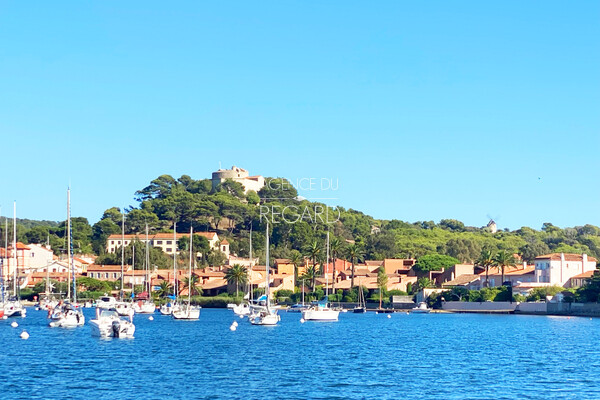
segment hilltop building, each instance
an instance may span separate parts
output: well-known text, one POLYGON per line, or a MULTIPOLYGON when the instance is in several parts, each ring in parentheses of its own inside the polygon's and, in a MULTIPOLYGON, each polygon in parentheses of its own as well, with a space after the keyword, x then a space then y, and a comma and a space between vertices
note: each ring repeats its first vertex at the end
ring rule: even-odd
POLYGON ((241 183, 244 187, 244 192, 254 191, 257 192, 265 186, 265 180, 263 176, 249 176, 249 172, 245 169, 234 166, 230 170, 224 169, 220 169, 217 171, 212 173, 212 188, 215 189, 217 185, 228 179, 241 183))
MULTIPOLYGON (((179 253, 175 242, 173 233, 158 233, 153 235, 149 235, 148 238, 149 245, 160 249, 167 254, 179 253)), ((121 234, 113 234, 108 237, 106 247, 107 253, 113 253, 122 246, 121 242, 123 241, 125 246, 129 245, 135 238, 144 244, 146 243, 146 235, 140 235, 130 234, 122 236, 121 234)), ((229 257, 229 244, 226 240, 220 241, 216 232, 194 232, 194 235, 202 236, 207 239, 212 249, 222 251, 226 257, 229 257)), ((189 233, 178 234, 174 236, 178 240, 184 237, 189 237, 189 233)))

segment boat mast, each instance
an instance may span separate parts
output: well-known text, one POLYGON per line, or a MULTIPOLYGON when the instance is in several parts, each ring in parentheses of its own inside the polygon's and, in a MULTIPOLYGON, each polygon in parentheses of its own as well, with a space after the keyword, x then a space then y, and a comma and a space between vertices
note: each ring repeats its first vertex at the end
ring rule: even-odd
MULTIPOLYGON (((4 248, 5 252, 4 256, 0 258, 0 280, 1 300, 2 304, 4 304, 5 297, 4 278, 4 259, 5 259, 7 255, 6 254, 8 246, 7 245, 5 241, 5 246, 4 248)), ((0 214, 1 216, 1 212, 0 210, 0 214)), ((5 216, 5 220, 6 222, 6 218, 5 216)), ((1 236, 0 239, 1 241, 1 236)))
POLYGON ((145 267, 145 288, 147 292, 148 300, 150 297, 150 291, 149 272, 150 269, 149 264, 149 245, 148 230, 148 226, 146 222, 145 229, 146 238, 145 267))
POLYGON ((176 259, 177 251, 176 226, 176 221, 174 221, 174 226, 173 231, 174 229, 173 242, 173 272, 174 276, 173 281, 173 291, 174 301, 176 301, 178 292, 177 289, 177 265, 176 259))
POLYGON ((131 298, 133 302, 134 294, 135 272, 135 243, 136 242, 132 241, 132 270, 131 289, 131 298))
POLYGON ((249 251, 249 256, 250 260, 249 265, 250 266, 249 271, 248 287, 249 289, 248 297, 249 301, 253 301, 252 284, 252 270, 253 266, 252 249, 252 221, 250 224, 249 251))
POLYGON ((67 202, 68 204, 68 214, 69 244, 68 248, 69 250, 69 255, 70 269, 72 274, 73 296, 73 304, 76 304, 77 300, 76 293, 76 278, 74 262, 73 258, 74 256, 73 251, 72 228, 71 224, 70 201, 70 187, 68 190, 67 202))
MULTIPOLYGON (((329 264, 329 258, 330 260, 329 254, 330 256, 329 249, 330 251, 329 242, 329 229, 327 232, 327 236, 326 255, 326 266, 324 270, 324 272, 326 279, 326 296, 328 296, 328 289, 329 291, 328 284, 329 286, 328 277, 327 268, 329 264)), ((333 266, 334 268, 336 267, 334 266, 333 266)))
POLYGON ((122 226, 121 257, 121 275, 120 301, 123 301, 124 287, 124 255, 125 243, 124 239, 125 225, 125 216, 126 215, 122 214, 122 226))
POLYGON ((190 234, 189 249, 190 253, 189 262, 189 266, 188 287, 188 314, 189 312, 189 308, 191 304, 191 300, 192 282, 191 278, 192 274, 192 264, 193 242, 193 228, 191 225, 190 230, 190 234))
POLYGON ((265 289, 266 299, 266 306, 267 310, 269 309, 269 305, 270 299, 269 300, 270 294, 269 285, 270 287, 269 278, 269 225, 267 220, 266 227, 266 263, 265 267, 266 273, 266 285, 265 289))
POLYGON ((70 261, 71 257, 70 252, 71 252, 70 247, 70 220, 69 215, 70 215, 69 192, 68 188, 67 195, 67 219, 66 224, 67 256, 68 272, 67 289, 67 300, 69 300, 71 295, 71 289, 70 285, 71 275, 71 268, 70 261))
POLYGON ((15 200, 13 207, 13 253, 14 271, 13 275, 14 275, 13 289, 15 298, 17 295, 17 284, 18 272, 17 274, 18 267, 18 263, 16 245, 17 241, 16 228, 16 202, 15 200))

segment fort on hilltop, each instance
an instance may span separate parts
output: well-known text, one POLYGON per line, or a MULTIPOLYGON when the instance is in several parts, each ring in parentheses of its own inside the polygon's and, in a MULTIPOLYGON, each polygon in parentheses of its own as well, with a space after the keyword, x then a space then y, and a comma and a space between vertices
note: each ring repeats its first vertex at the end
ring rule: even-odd
POLYGON ((213 189, 219 184, 228 179, 241 183, 244 187, 244 192, 253 191, 257 192, 265 186, 265 181, 264 177, 259 175, 255 176, 249 176, 249 172, 245 169, 234 166, 230 169, 220 169, 217 171, 212 173, 212 185, 213 189))

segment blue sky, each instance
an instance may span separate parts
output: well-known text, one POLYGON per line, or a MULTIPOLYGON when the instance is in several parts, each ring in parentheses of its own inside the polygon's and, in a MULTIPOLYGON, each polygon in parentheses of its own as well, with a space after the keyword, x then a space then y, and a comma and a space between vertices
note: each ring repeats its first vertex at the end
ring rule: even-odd
POLYGON ((307 197, 332 197, 330 203, 360 210, 377 217, 410 221, 455 218, 479 227, 487 222, 486 215, 499 216, 499 227, 541 226, 544 221, 564 226, 600 223, 599 203, 600 93, 600 7, 599 2, 506 1, 360 2, 352 1, 194 2, 133 1, 125 2, 40 2, 33 4, 0 1, 0 157, 2 214, 12 214, 12 200, 17 200, 18 217, 56 220, 65 218, 66 187, 71 183, 73 215, 87 216, 93 224, 108 207, 134 205, 133 194, 160 174, 206 178, 220 166, 239 165, 254 174, 300 178, 330 178, 339 182, 339 190, 302 193, 307 197))

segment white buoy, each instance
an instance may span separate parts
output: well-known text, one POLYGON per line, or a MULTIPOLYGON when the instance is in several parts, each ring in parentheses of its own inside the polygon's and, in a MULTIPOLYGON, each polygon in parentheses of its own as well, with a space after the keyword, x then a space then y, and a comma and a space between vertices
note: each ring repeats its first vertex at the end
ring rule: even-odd
POLYGON ((239 315, 239 318, 242 319, 244 318, 244 315, 239 315))
POLYGON ((15 321, 14 320, 11 324, 12 327, 14 328, 18 327, 18 323, 15 321))
POLYGON ((304 318, 301 318, 300 321, 302 323, 306 322, 305 321, 304 318))
POLYGON ((236 321, 235 321, 233 321, 232 325, 236 326, 237 328, 238 324, 236 321))
POLYGON ((380 312, 377 311, 374 313, 378 314, 380 312))
POLYGON ((30 335, 25 331, 23 331, 20 335, 21 339, 26 340, 28 339, 30 335))
POLYGON ((4 320, 8 319, 8 316, 5 315, 1 318, 4 320))
POLYGON ((387 318, 391 318, 391 314, 390 316, 388 313, 387 318))
POLYGON ((229 331, 236 331, 237 328, 238 327, 232 324, 229 329, 231 330, 229 331))
POLYGON ((151 315, 148 319, 148 320, 153 321, 154 319, 153 315, 152 317, 151 315))

